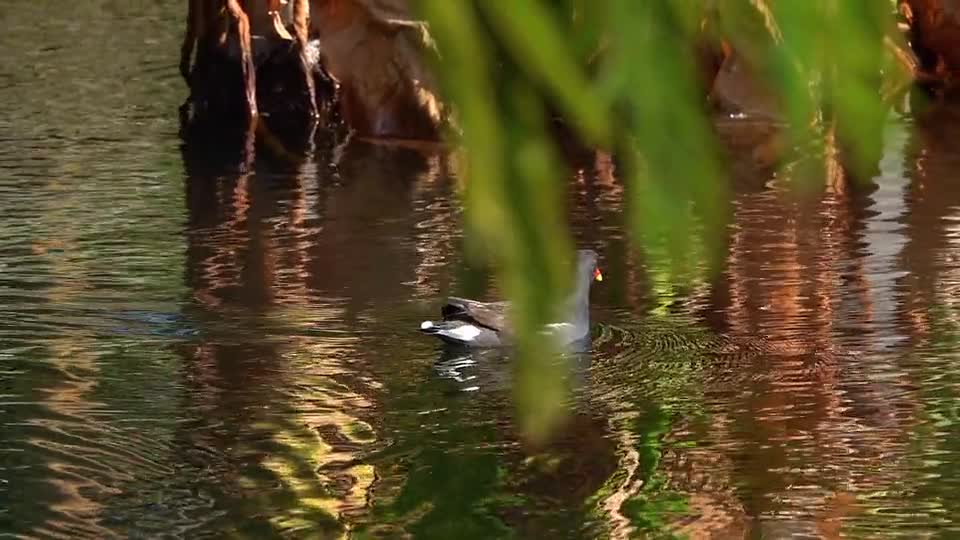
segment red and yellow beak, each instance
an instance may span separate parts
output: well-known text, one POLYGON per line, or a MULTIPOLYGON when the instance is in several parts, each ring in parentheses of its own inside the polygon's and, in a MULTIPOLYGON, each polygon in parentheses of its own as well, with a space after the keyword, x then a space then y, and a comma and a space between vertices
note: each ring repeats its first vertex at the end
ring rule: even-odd
POLYGON ((603 276, 600 269, 599 268, 595 268, 593 275, 594 280, 599 282, 603 280, 603 276))

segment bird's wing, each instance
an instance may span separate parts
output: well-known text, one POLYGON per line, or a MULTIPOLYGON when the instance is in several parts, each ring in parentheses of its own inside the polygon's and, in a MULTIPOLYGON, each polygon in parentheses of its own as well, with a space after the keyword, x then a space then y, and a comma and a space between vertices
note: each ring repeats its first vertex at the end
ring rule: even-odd
POLYGON ((488 303, 455 297, 450 297, 441 310, 442 317, 446 320, 460 320, 480 325, 499 332, 505 332, 508 328, 507 312, 509 308, 509 302, 492 302, 488 303))

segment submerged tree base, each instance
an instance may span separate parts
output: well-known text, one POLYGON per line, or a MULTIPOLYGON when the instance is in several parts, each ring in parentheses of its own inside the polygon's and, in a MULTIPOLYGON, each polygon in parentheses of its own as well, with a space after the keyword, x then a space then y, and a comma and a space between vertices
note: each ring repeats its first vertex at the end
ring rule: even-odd
MULTIPOLYGON (((306 54, 313 83, 319 118, 314 119, 310 109, 309 92, 301 68, 301 52, 297 43, 272 37, 254 36, 252 40, 254 61, 256 69, 256 96, 259 116, 277 128, 296 128, 310 125, 318 121, 321 126, 335 127, 339 121, 337 110, 337 86, 319 61, 319 43, 315 40, 308 43, 306 54)), ((232 38, 225 47, 207 43, 200 44, 190 78, 190 94, 181 107, 181 119, 184 125, 214 124, 220 127, 243 127, 249 122, 247 114, 239 46, 232 38)))
POLYGON ((960 79, 960 4, 955 0, 899 0, 898 7, 907 28, 906 36, 916 57, 917 66, 915 77, 920 85, 933 93, 943 96, 957 97, 960 79))

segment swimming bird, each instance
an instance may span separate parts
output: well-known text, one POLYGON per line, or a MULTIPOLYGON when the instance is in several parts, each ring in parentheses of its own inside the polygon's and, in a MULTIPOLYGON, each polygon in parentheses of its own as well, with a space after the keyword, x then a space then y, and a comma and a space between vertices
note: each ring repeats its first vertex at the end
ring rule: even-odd
MULTIPOLYGON (((489 348, 509 345, 513 333, 508 320, 509 302, 484 302, 450 296, 441 310, 442 321, 423 321, 420 326, 420 332, 435 336, 448 343, 470 347, 489 348)), ((564 346, 585 338, 589 333, 589 293, 593 281, 602 281, 602 274, 598 266, 598 255, 592 250, 578 250, 575 289, 566 304, 566 316, 564 320, 547 325, 541 332, 556 339, 557 345, 564 346)))

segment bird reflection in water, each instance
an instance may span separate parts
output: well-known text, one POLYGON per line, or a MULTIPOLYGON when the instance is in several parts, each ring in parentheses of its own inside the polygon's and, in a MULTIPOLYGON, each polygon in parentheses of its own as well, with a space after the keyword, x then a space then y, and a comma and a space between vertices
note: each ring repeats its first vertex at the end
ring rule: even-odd
MULTIPOLYGON (((435 376, 453 383, 453 392, 466 392, 489 391, 498 392, 510 390, 515 366, 515 359, 508 348, 475 349, 449 344, 441 344, 439 357, 432 367, 435 376)), ((557 352, 551 366, 563 371, 569 380, 569 390, 575 394, 583 390, 588 378, 588 372, 590 367, 592 338, 589 334, 584 338, 570 343, 557 352)))

